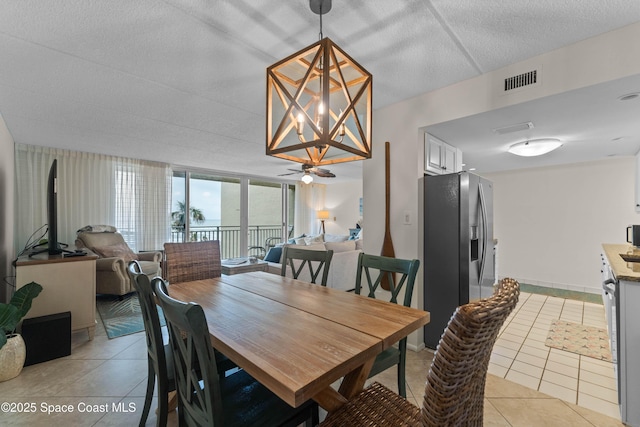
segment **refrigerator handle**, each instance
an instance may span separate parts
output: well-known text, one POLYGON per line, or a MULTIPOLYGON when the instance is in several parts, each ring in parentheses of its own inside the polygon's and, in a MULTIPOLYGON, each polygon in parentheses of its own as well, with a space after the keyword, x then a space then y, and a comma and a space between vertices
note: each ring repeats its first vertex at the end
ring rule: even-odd
POLYGON ((480 267, 479 280, 479 285, 482 286, 488 246, 487 237, 488 230, 487 217, 486 202, 484 194, 483 187, 482 183, 479 183, 479 197, 481 214, 482 230, 482 251, 480 267))

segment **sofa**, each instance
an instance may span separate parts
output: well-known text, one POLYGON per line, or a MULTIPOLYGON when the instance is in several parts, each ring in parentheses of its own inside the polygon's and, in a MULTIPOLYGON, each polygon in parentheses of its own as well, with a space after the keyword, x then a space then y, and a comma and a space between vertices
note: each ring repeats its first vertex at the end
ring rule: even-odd
MULTIPOLYGON (((357 270, 358 257, 362 251, 362 240, 348 240, 349 236, 340 237, 340 238, 329 236, 320 235, 308 237, 305 239, 297 239, 297 243, 289 243, 271 248, 264 259, 269 264, 268 271, 274 274, 280 275, 282 270, 281 258, 282 254, 282 249, 287 246, 309 250, 333 250, 333 255, 328 274, 327 287, 343 290, 349 290, 354 288, 357 270), (325 237, 330 241, 325 241, 325 237)), ((300 275, 298 279, 305 281, 310 281, 309 274, 306 268, 300 275)), ((286 275, 291 278, 291 269, 287 269, 286 275)))
POLYGON ((144 273, 151 278, 161 275, 161 266, 162 252, 152 252, 134 253, 126 243, 122 235, 113 226, 87 226, 78 230, 75 244, 78 249, 86 248, 97 255, 96 266, 96 293, 121 296, 135 291, 127 268, 129 261, 138 260, 144 273))

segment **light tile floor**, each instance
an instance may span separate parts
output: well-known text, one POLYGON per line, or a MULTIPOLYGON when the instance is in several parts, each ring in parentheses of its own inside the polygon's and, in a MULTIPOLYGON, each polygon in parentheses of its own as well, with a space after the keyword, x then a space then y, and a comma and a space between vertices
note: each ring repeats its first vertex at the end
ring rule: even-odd
POLYGON ((606 320, 603 305, 537 294, 522 292, 519 303, 505 323, 493 350, 489 371, 492 374, 560 399, 619 419, 615 374, 612 363, 545 346, 545 342, 552 321, 558 319, 606 329, 606 320))
MULTIPOLYGON (((109 340, 98 317, 95 340, 88 342, 86 332, 74 333, 71 356, 27 367, 15 379, 0 383, 0 426, 137 426, 145 394, 147 366, 145 336, 140 333, 109 340), (14 412, 4 411, 3 401, 13 404, 14 412)), ((494 375, 488 375, 485 396, 485 426, 624 426, 618 420, 494 375)), ((419 406, 423 398, 424 382, 433 354, 429 349, 418 352, 408 351, 407 373, 408 399, 419 406)), ((372 378, 397 391, 396 373, 393 369, 372 378)), ((596 393, 581 384, 585 382, 596 385, 591 377, 578 377, 577 388, 589 396, 596 393)), ((590 374, 603 376, 601 367, 594 363, 590 374)), ((177 426, 177 415, 173 411, 169 417, 169 426, 177 426)), ((145 425, 154 426, 156 421, 153 409, 145 425)), ((522 309, 530 297, 523 296, 518 308, 522 309)))

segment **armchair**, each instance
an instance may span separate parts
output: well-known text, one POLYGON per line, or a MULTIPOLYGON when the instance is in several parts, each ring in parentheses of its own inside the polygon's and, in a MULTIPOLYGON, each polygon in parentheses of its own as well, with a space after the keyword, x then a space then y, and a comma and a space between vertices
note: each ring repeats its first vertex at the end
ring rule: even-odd
POLYGON ((79 248, 86 248, 92 251, 99 257, 96 261, 96 294, 108 294, 121 296, 131 292, 136 291, 127 268, 129 261, 138 260, 144 274, 151 278, 161 275, 160 261, 162 257, 161 252, 145 252, 136 254, 129 248, 121 234, 113 227, 108 226, 100 228, 88 226, 78 230, 75 244, 79 248))

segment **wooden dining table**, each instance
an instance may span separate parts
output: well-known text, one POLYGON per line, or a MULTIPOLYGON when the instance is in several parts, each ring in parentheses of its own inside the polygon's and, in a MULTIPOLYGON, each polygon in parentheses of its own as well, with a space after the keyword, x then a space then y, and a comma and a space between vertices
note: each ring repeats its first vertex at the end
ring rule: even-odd
POLYGON ((295 408, 311 398, 329 412, 339 408, 362 390, 377 354, 429 322, 428 312, 264 272, 250 272, 242 274, 169 285, 168 292, 175 299, 199 304, 204 310, 213 346, 291 406, 295 408), (337 391, 330 385, 343 378, 337 391))

